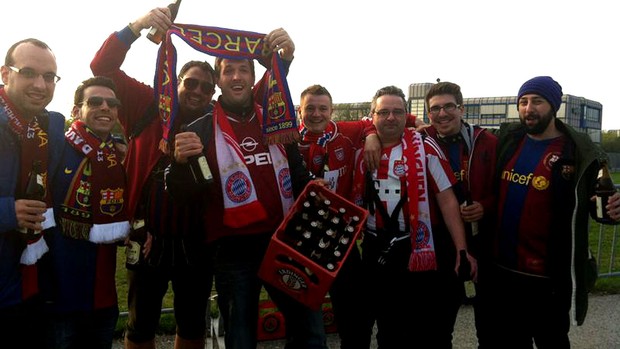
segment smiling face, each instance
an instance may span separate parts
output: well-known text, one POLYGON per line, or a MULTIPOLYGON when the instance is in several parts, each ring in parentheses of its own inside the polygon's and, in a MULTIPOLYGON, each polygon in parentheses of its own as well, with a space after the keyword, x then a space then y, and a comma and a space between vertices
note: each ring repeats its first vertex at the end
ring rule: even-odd
POLYGON ((327 95, 306 94, 301 100, 300 107, 299 107, 301 118, 305 127, 312 133, 321 133, 325 130, 331 119, 332 115, 332 102, 329 96, 327 95))
POLYGON ((219 64, 216 70, 219 74, 217 84, 221 91, 221 98, 226 105, 237 108, 242 108, 252 106, 252 90, 255 79, 254 71, 249 60, 242 60, 222 59, 219 64))
POLYGON ((441 136, 451 136, 460 133, 462 117, 464 112, 464 108, 458 104, 456 98, 450 94, 442 94, 431 97, 428 101, 429 112, 428 114, 431 124, 441 136))
POLYGON ((185 119, 192 121, 196 118, 202 116, 210 103, 215 92, 213 77, 198 66, 194 66, 188 70, 178 82, 178 99, 180 111, 185 119))
POLYGON ((118 105, 111 101, 117 101, 115 94, 112 89, 102 86, 90 86, 85 88, 82 102, 78 105, 74 106, 73 117, 82 121, 102 140, 106 140, 118 119, 118 105), (89 103, 89 100, 92 101, 102 102, 99 106, 93 105, 99 103, 89 103), (95 97, 102 97, 102 101, 95 97))
POLYGON ((48 49, 40 47, 32 43, 25 42, 16 47, 12 55, 10 65, 24 71, 20 72, 13 70, 7 66, 2 66, 1 70, 2 80, 4 84, 4 89, 12 103, 20 114, 24 120, 30 120, 43 111, 52 100, 56 86, 56 82, 46 82, 42 74, 56 74, 57 68, 56 60, 52 52, 48 49), (28 77, 23 73, 29 70, 33 71, 37 75, 33 77, 28 77))

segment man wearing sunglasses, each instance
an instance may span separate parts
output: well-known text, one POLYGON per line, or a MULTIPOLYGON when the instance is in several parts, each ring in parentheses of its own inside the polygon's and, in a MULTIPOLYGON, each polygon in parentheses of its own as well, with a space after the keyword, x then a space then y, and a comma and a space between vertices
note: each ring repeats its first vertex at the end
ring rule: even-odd
MULTIPOLYGON (((195 205, 176 205, 169 197, 163 182, 163 173, 170 160, 168 149, 160 146, 163 133, 161 122, 157 114, 157 107, 153 88, 133 79, 120 69, 125 57, 131 46, 140 36, 140 32, 153 26, 165 32, 172 24, 170 10, 166 7, 159 7, 151 10, 121 30, 110 35, 91 62, 91 69, 95 75, 104 75, 112 78, 118 87, 118 97, 124 104, 119 116, 129 141, 125 163, 129 182, 129 211, 134 221, 144 219, 148 233, 144 248, 143 263, 128 271, 129 293, 129 313, 125 339, 125 348, 154 348, 154 338, 160 317, 162 300, 171 280, 174 293, 174 303, 177 331, 175 348, 203 348, 206 325, 206 307, 212 284, 205 249, 202 221, 195 205)), ((207 62, 190 61, 181 68, 178 77, 178 98, 179 110, 169 139, 173 139, 182 124, 189 124, 210 110, 216 78, 213 69, 207 62)), ((285 31, 280 30, 269 35, 285 36, 290 41, 285 31)), ((286 68, 291 63, 285 60, 286 68)))
POLYGON ((50 248, 41 265, 41 289, 47 312, 47 343, 49 348, 111 348, 119 312, 117 300, 115 275, 116 267, 117 241, 124 241, 130 231, 126 200, 127 191, 125 171, 121 163, 122 157, 117 150, 111 132, 117 122, 120 102, 116 97, 116 88, 112 80, 106 77, 93 77, 82 82, 75 91, 72 113, 73 121, 65 135, 66 143, 61 163, 52 188, 59 225, 44 236, 50 248))
POLYGON ((64 146, 64 116, 56 112, 50 112, 45 109, 53 97, 56 85, 60 78, 56 75, 57 67, 56 59, 48 45, 37 39, 29 38, 15 43, 8 50, 4 64, 0 69, 3 85, 0 85, 0 172, 0 335, 3 347, 43 348, 43 336, 32 329, 42 329, 42 306, 37 278, 38 259, 49 249, 42 236, 54 224, 50 183, 60 162, 60 155, 64 146), (30 199, 26 190, 29 176, 36 162, 41 164, 40 183, 45 190, 44 198, 30 199))

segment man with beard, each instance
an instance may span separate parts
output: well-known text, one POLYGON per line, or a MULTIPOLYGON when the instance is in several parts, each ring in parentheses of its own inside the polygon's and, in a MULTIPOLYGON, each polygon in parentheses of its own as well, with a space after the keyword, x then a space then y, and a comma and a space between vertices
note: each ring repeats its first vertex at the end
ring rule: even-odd
MULTIPOLYGON (((562 90, 560 85, 549 76, 538 76, 525 82, 518 92, 517 101, 520 123, 501 125, 498 135, 498 154, 496 187, 498 199, 497 219, 492 251, 493 266, 487 278, 481 275, 480 280, 489 286, 488 302, 493 313, 489 323, 497 341, 491 348, 532 348, 534 342, 537 348, 570 348, 569 335, 570 324, 581 325, 586 318, 588 293, 596 277, 595 266, 591 262, 588 244, 589 204, 600 163, 605 154, 585 134, 581 134, 555 117, 562 103, 562 90)), ((613 219, 618 219, 618 192, 607 207, 613 219)))

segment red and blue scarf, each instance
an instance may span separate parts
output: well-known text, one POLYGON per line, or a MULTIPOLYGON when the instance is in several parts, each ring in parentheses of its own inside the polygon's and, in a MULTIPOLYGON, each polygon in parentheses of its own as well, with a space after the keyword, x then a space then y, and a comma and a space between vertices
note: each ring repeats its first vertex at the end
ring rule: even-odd
POLYGON ((111 243, 125 238, 129 231, 126 200, 126 179, 124 170, 112 140, 103 141, 93 134, 82 121, 75 121, 65 135, 68 144, 84 157, 74 175, 69 188, 61 206, 60 218, 63 234, 71 238, 88 240, 94 243, 111 243))
MULTIPOLYGON (((232 59, 253 59, 262 60, 270 53, 264 43, 265 34, 214 27, 209 27, 187 24, 174 24, 168 31, 164 42, 159 48, 155 78, 155 97, 158 101, 158 106, 163 128, 163 138, 160 147, 162 151, 167 152, 170 134, 176 116, 178 112, 178 101, 176 67, 177 55, 171 38, 173 34, 179 37, 196 50, 215 56, 232 59)), ((267 77, 264 88, 262 121, 263 133, 267 144, 288 143, 298 140, 299 135, 297 130, 295 110, 290 94, 282 61, 279 54, 273 54, 271 60, 271 68, 265 73, 267 77)))

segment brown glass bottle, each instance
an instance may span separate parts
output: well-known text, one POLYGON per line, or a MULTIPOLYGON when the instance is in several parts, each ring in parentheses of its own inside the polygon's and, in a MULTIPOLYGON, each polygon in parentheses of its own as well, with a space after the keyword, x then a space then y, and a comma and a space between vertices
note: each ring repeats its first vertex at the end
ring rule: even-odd
MULTIPOLYGON (((202 152, 201 154, 188 157, 188 164, 195 182, 199 184, 212 183, 213 181, 213 176, 206 158, 202 152)), ((180 128, 180 132, 187 132, 187 125, 183 124, 180 128)))
MULTIPOLYGON (((24 194, 24 199, 33 200, 43 201, 45 194, 45 189, 43 181, 43 175, 41 167, 42 164, 40 160, 33 160, 31 171, 29 173, 28 179, 24 194)), ((32 229, 27 229, 25 231, 27 239, 31 239, 35 237, 35 235, 40 233, 40 231, 32 229)))
POLYGON ((131 231, 129 235, 128 243, 126 247, 126 268, 131 270, 135 270, 136 268, 144 263, 144 255, 143 250, 147 237, 146 227, 144 219, 135 219, 132 223, 132 227, 131 231))
MULTIPOLYGON (((162 41, 166 33, 159 31, 155 28, 151 27, 146 37, 154 43, 159 45, 162 41)), ((171 14, 171 21, 174 22, 178 13, 178 10, 182 0, 175 0, 167 6, 170 10, 171 14)))
POLYGON ((596 194, 595 202, 594 219, 598 222, 604 224, 616 224, 620 223, 616 221, 609 216, 606 208, 609 197, 613 195, 616 191, 616 189, 609 172, 607 160, 602 160, 595 186, 595 196, 596 194))

